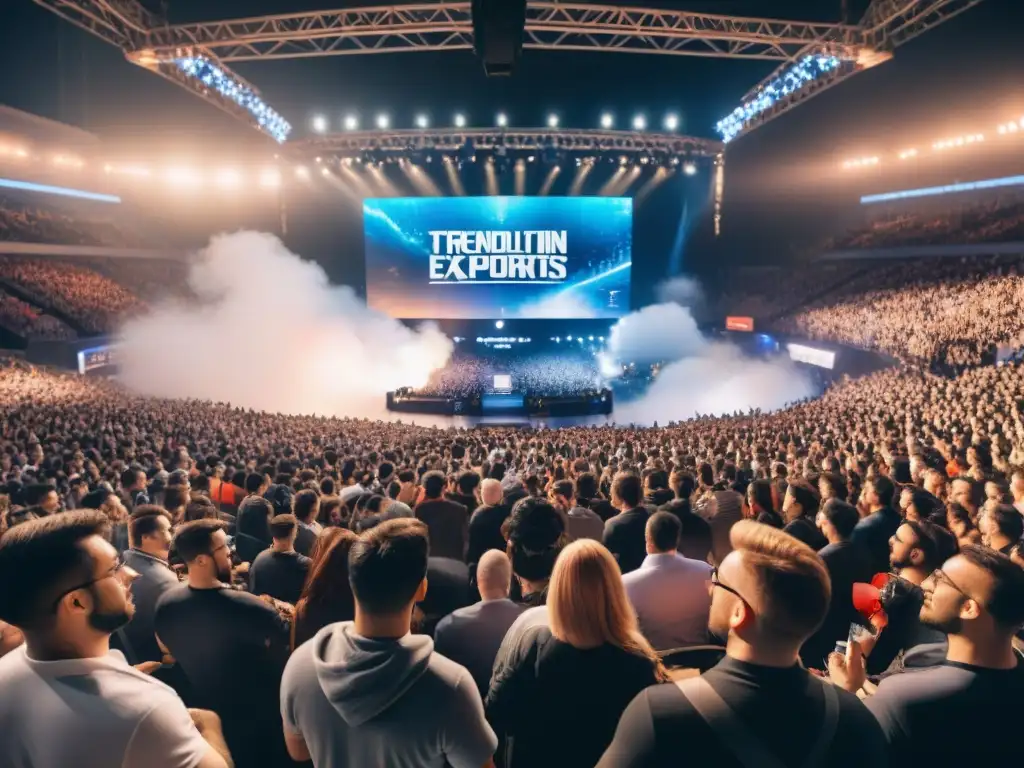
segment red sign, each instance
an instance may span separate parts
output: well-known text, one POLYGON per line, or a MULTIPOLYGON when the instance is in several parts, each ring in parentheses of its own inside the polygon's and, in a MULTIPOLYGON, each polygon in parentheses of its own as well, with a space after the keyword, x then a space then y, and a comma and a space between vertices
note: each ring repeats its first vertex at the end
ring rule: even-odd
POLYGON ((726 318, 726 330, 752 332, 754 329, 754 321, 752 317, 731 316, 726 318))

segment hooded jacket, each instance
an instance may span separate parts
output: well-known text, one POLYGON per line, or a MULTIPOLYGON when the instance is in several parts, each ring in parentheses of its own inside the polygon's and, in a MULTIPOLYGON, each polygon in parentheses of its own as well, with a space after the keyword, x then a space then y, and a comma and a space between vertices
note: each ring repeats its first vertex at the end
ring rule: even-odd
POLYGON ((351 621, 327 626, 291 655, 281 685, 281 710, 286 732, 302 734, 317 768, 363 765, 385 765, 396 768, 432 767, 477 768, 491 758, 498 741, 485 719, 480 695, 467 669, 434 652, 430 637, 408 634, 398 640, 366 638, 357 634, 351 621))

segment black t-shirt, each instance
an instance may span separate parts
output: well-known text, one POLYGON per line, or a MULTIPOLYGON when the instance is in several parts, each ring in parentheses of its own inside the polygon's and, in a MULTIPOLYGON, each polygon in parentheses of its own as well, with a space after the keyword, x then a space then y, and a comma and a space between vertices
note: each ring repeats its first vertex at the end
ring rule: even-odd
POLYGON ((168 648, 187 678, 195 696, 194 706, 213 710, 222 718, 226 738, 237 765, 258 764, 273 765, 284 749, 279 707, 279 688, 289 643, 289 627, 276 610, 255 596, 225 587, 210 589, 195 589, 183 584, 167 591, 157 603, 154 622, 156 634, 168 648), (261 751, 265 753, 263 762, 251 762, 261 760, 261 751))
POLYGON ((293 605, 298 601, 311 565, 311 559, 296 552, 277 552, 269 549, 260 553, 250 567, 249 578, 249 592, 258 596, 265 594, 293 605))
MULTIPOLYGON (((703 676, 749 730, 784 766, 799 768, 816 742, 825 714, 823 683, 799 667, 769 668, 726 658, 703 676)), ((648 688, 633 699, 620 721, 613 741, 597 768, 673 768, 685 764, 726 768, 745 768, 673 683, 648 688)), ((886 765, 885 740, 877 721, 855 696, 839 689, 839 718, 834 736, 819 765, 831 768, 865 768, 886 765)))
POLYGON ((1021 717, 1021 703, 1024 699, 1024 661, 1019 661, 1013 670, 988 669, 949 661, 929 669, 910 670, 885 679, 866 703, 879 722, 889 745, 889 764, 893 766, 921 765, 930 768, 976 766, 1005 766, 1016 764, 1020 753, 1018 736, 1021 717))

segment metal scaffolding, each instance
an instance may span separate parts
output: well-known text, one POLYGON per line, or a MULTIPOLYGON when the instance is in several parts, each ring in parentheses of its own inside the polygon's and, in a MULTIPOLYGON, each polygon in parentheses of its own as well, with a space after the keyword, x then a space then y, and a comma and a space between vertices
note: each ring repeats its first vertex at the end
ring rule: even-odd
MULTIPOLYGON (((524 45, 528 49, 603 51, 780 61, 779 68, 751 90, 743 100, 748 101, 804 56, 826 53, 841 59, 844 64, 780 99, 746 125, 740 136, 864 69, 887 60, 897 46, 981 2, 977 0, 873 0, 859 24, 813 23, 543 0, 529 0, 524 45)), ((171 25, 133 0, 32 0, 60 16, 122 49, 130 60, 158 72, 258 128, 252 114, 167 63, 183 56, 204 56, 246 87, 259 92, 227 68, 228 62, 408 51, 472 49, 471 2, 430 2, 279 15, 193 24, 171 25)))
MULTIPOLYGON (((787 60, 809 43, 827 40, 834 45, 855 45, 859 28, 831 23, 808 23, 577 3, 537 1, 528 4, 524 45, 527 49, 593 50, 776 60, 787 60)), ((288 14, 201 24, 176 25, 153 31, 148 44, 159 52, 186 46, 200 46, 226 61, 408 51, 471 49, 473 41, 470 3, 463 1, 347 9, 332 11, 288 14)))
MULTIPOLYGON (((933 27, 982 2, 982 0, 873 0, 858 25, 860 46, 854 57, 808 86, 778 101, 770 108, 759 115, 742 133, 747 133, 854 75, 892 58, 895 48, 933 27)), ((786 61, 744 95, 743 102, 753 99, 764 87, 778 78, 789 65, 786 61)), ((821 51, 820 44, 811 43, 797 52, 794 60, 821 51)))
POLYGON ((309 156, 352 156, 363 152, 407 154, 412 152, 433 151, 450 154, 468 147, 484 151, 527 151, 541 153, 547 151, 620 155, 664 156, 668 158, 717 158, 724 149, 722 142, 689 136, 605 130, 431 129, 422 130, 369 131, 333 134, 290 143, 294 150, 309 156))

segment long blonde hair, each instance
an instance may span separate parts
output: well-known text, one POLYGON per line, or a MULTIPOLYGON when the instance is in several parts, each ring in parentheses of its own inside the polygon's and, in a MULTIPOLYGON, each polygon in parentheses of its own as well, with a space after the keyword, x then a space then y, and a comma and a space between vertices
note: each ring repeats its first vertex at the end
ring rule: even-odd
POLYGON ((580 539, 567 546, 558 557, 549 583, 547 604, 552 634, 559 640, 581 649, 594 648, 604 644, 609 644, 650 660, 660 681, 668 679, 660 657, 640 632, 635 614, 627 598, 618 564, 610 553, 602 544, 590 539, 580 539))

